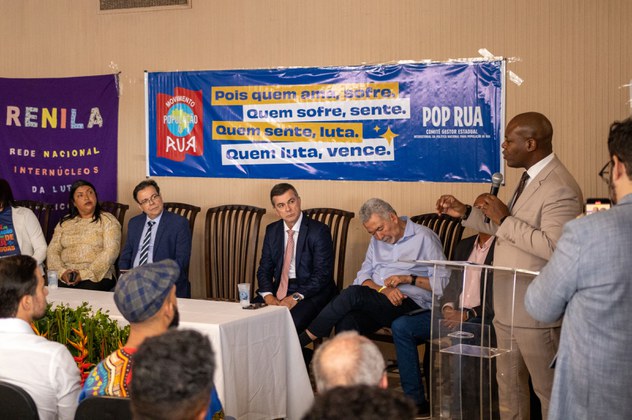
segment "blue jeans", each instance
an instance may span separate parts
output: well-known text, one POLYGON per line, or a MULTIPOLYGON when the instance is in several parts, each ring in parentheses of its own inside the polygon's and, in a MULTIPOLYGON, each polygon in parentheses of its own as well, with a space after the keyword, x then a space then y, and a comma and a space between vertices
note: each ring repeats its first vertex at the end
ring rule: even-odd
POLYGON ((418 406, 426 402, 420 368, 419 357, 417 346, 430 339, 431 315, 431 310, 418 314, 401 316, 393 321, 391 325, 396 351, 401 384, 405 394, 414 400, 418 406))

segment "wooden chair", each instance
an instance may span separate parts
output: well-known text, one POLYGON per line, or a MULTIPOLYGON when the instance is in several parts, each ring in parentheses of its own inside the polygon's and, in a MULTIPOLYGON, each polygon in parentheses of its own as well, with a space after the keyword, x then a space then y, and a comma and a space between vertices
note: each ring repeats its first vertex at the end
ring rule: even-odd
POLYGON ((124 398, 105 396, 93 396, 85 399, 80 403, 75 414, 74 420, 132 420, 131 407, 131 403, 129 398, 124 398))
POLYGON ((4 381, 0 381, 0 412, 2 418, 10 419, 31 420, 39 420, 39 416, 36 405, 31 395, 22 388, 16 385, 4 381))
POLYGON ((464 228, 461 224, 461 220, 444 214, 440 215, 433 213, 427 213, 411 217, 411 221, 427 227, 434 231, 438 235, 443 247, 445 256, 448 260, 452 260, 455 248, 459 241, 461 240, 464 228))
POLYGON ((108 201, 99 202, 102 210, 110 213, 114 215, 118 220, 122 228, 124 227, 124 223, 125 215, 126 211, 129 209, 129 205, 116 202, 108 201))
POLYGON ((49 204, 43 202, 31 200, 17 200, 13 203, 17 207, 25 207, 30 209, 35 215, 38 219, 40 223, 41 227, 47 243, 49 243, 52 236, 52 232, 49 232, 49 223, 52 206, 49 204))
MULTIPOLYGON (((119 222, 121 226, 122 232, 124 228, 124 221, 126 212, 129 208, 129 205, 116 202, 106 201, 100 203, 102 210, 110 213, 116 217, 119 222)), ((119 262, 120 255, 116 260, 114 264, 116 273, 116 278, 120 277, 119 262)), ((122 250, 122 244, 121 245, 121 252, 122 250)))
POLYGON ((164 202, 164 209, 168 211, 182 216, 187 218, 189 222, 190 231, 193 233, 195 221, 198 213, 202 210, 200 207, 195 206, 184 203, 174 202, 164 202))
POLYGON ((207 298, 238 301, 237 283, 250 282, 251 296, 253 296, 257 263, 257 253, 261 220, 266 211, 265 209, 246 205, 224 205, 208 209, 206 214, 205 231, 205 267, 207 291, 207 298))
POLYGON ((315 220, 322 222, 329 226, 332 236, 334 252, 334 278, 339 292, 344 288, 344 274, 346 250, 347 238, 350 220, 355 217, 355 213, 333 208, 313 208, 304 210, 305 215, 315 220))

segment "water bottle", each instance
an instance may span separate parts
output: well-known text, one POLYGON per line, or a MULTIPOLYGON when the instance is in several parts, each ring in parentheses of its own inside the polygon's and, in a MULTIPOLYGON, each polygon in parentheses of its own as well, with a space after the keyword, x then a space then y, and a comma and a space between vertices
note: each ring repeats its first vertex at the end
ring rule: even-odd
POLYGON ((49 270, 47 274, 48 285, 49 289, 57 289, 58 287, 58 279, 57 272, 53 270, 49 270))

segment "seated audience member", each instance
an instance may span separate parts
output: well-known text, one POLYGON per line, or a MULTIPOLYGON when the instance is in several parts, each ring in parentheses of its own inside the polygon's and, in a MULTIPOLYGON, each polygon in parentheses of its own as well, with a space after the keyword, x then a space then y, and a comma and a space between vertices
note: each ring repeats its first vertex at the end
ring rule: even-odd
POLYGON ((303 420, 336 420, 343 419, 366 420, 384 420, 388 419, 407 420, 415 419, 415 408, 412 402, 405 396, 387 389, 366 385, 356 385, 347 387, 337 387, 329 390, 323 394, 317 396, 311 409, 303 418, 303 420))
POLYGON ((421 308, 430 309, 432 302, 432 291, 440 295, 448 277, 443 275, 433 279, 431 268, 404 261, 425 260, 444 260, 442 246, 436 234, 428 228, 412 222, 406 217, 400 218, 390 204, 380 199, 374 198, 367 201, 361 208, 359 214, 364 227, 372 237, 367 251, 365 260, 352 285, 345 289, 324 308, 299 338, 303 346, 319 337, 324 337, 329 335, 334 326, 337 332, 348 330, 355 330, 362 334, 371 333, 382 327, 390 327, 392 321, 401 316, 421 308))
POLYGON ((34 321, 44 316, 47 305, 46 297, 48 293, 40 270, 35 259, 29 256, 19 255, 0 259, 0 380, 8 382, 24 389, 33 399, 37 407, 40 420, 73 420, 77 405, 77 399, 80 389, 80 376, 78 368, 69 351, 61 344, 36 335, 30 325, 34 321))
POLYGON ((0 179, 0 243, 4 244, 0 249, 0 258, 12 255, 25 255, 32 256, 41 266, 46 258, 47 244, 39 222, 36 216, 30 209, 23 207, 15 207, 14 202, 14 197, 9 183, 4 179, 0 179))
POLYGON ((135 356, 134 374, 132 380, 132 410, 134 418, 138 420, 148 419, 181 420, 204 419, 208 410, 215 369, 214 355, 209 338, 196 331, 190 330, 173 330, 160 335, 146 339, 139 348, 135 356))
POLYGON ((159 187, 154 180, 149 179, 141 182, 135 187, 133 193, 134 199, 143 213, 129 220, 126 241, 123 248, 119 262, 119 269, 126 270, 148 263, 156 262, 166 259, 176 260, 180 268, 180 275, 176 282, 176 297, 191 297, 190 284, 188 278, 192 241, 188 220, 183 216, 164 210, 164 204, 159 187))
POLYGON ((69 205, 70 213, 64 216, 55 228, 53 236, 47 252, 47 266, 49 270, 57 271, 59 275, 60 286, 84 289, 109 291, 115 286, 116 276, 114 264, 119 254, 121 235, 121 227, 117 219, 110 213, 102 211, 95 188, 92 184, 84 180, 78 180, 71 185, 69 197, 69 205))
POLYGON ((315 352, 313 363, 313 371, 318 392, 323 392, 338 386, 349 386, 363 384, 388 388, 388 383, 383 356, 377 346, 370 340, 354 331, 345 331, 326 341, 315 352))
MULTIPOLYGON (((402 388, 405 394, 415 401, 420 415, 429 415, 429 404, 425 397, 419 361, 418 345, 430 339, 431 319, 431 310, 410 316, 403 316, 396 319, 391 325, 397 356, 398 367, 402 388)), ((464 293, 462 272, 458 270, 453 271, 450 281, 444 290, 441 301, 442 313, 444 320, 457 326, 462 322, 475 322, 480 323, 484 305, 486 325, 490 325, 493 318, 492 299, 492 282, 489 278, 485 289, 485 282, 481 281, 481 270, 471 269, 467 271, 464 293), (485 295, 487 300, 482 301, 485 295)), ((494 237, 480 232, 479 235, 464 239, 456 246, 454 259, 458 261, 467 261, 479 264, 492 264, 494 237)))
MULTIPOLYGON (((179 278, 180 270, 178 264, 172 260, 163 261, 138 267, 122 275, 117 284, 114 293, 115 304, 123 316, 130 324, 130 334, 128 340, 123 347, 108 356, 91 371, 85 382, 79 398, 80 401, 91 396, 130 397, 130 382, 135 368, 135 354, 138 348, 147 338, 163 334, 171 327, 177 327, 179 319, 177 304, 175 282, 179 278)), ((217 396, 213 390, 213 402, 210 413, 223 419, 223 411, 217 396)))
POLYGON ((281 305, 289 307, 297 332, 302 332, 337 292, 333 279, 333 246, 329 227, 304 215, 301 210, 301 199, 293 185, 282 183, 274 186, 269 195, 275 212, 282 219, 267 225, 260 264, 257 274, 259 288, 258 292, 268 305, 281 305))
POLYGON ((632 118, 611 124, 608 140, 609 161, 600 174, 608 184, 613 205, 611 209, 568 222, 548 263, 528 287, 524 301, 526 309, 535 320, 547 323, 563 319, 560 342, 555 364, 554 380, 549 413, 549 420, 568 419, 630 419, 632 415, 632 350, 632 338, 630 325, 632 288, 632 259, 629 252, 632 247, 632 118))

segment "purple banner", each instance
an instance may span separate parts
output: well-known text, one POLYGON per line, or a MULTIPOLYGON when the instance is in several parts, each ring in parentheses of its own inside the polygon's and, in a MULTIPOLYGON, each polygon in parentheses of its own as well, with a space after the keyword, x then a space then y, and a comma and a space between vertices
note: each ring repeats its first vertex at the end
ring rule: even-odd
POLYGON ((53 211, 49 225, 53 229, 60 217, 68 212, 68 197, 70 185, 77 179, 84 179, 94 184, 100 201, 117 201, 117 151, 118 105, 117 75, 94 76, 50 79, 16 79, 0 78, 0 176, 10 183, 16 200, 30 199, 53 204, 53 211))

